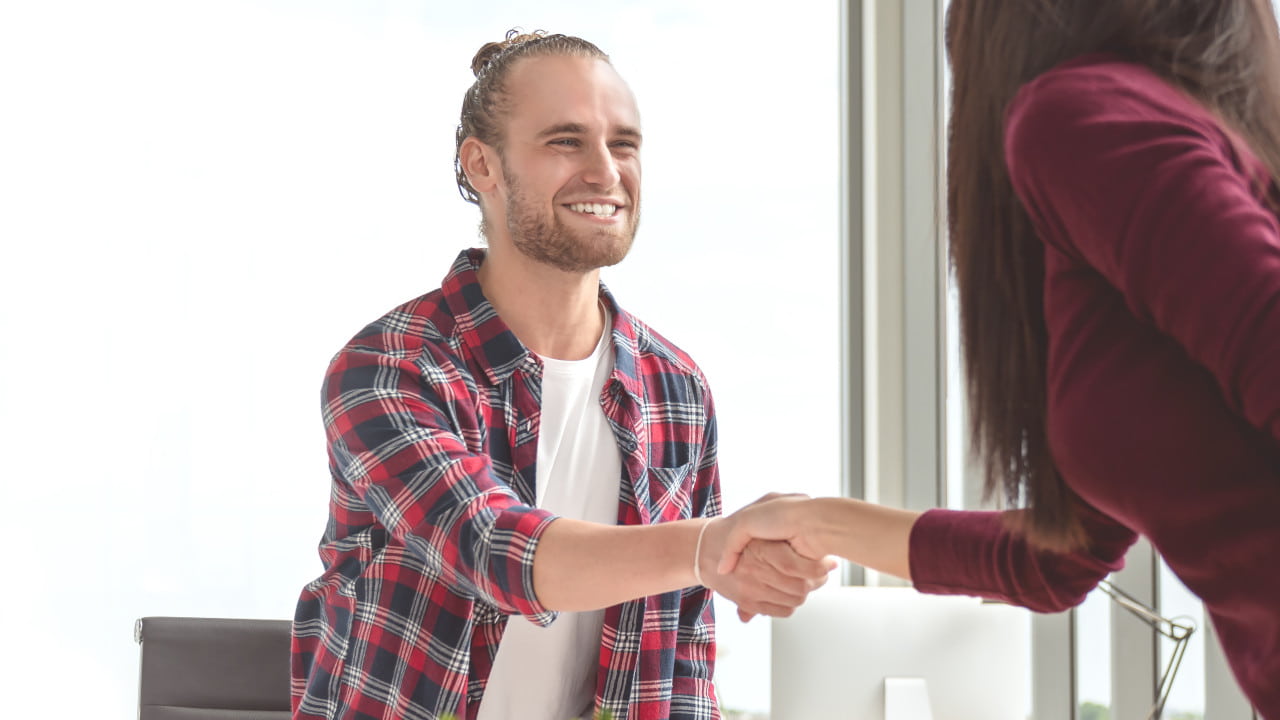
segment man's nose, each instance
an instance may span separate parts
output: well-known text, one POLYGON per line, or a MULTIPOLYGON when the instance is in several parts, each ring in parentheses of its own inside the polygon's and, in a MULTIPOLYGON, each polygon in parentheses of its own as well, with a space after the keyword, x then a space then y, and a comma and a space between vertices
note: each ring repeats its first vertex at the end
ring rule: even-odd
POLYGON ((593 185, 605 188, 615 187, 620 181, 620 174, 617 159, 605 143, 594 147, 587 158, 587 166, 583 174, 583 180, 593 185))

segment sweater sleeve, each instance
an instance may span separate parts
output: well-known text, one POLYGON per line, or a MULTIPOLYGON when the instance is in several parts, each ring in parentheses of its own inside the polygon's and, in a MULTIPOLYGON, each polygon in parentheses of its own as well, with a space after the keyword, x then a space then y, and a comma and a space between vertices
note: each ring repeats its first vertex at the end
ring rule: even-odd
POLYGON ((1254 178, 1262 172, 1260 164, 1204 110, 1151 73, 1119 63, 1101 70, 1048 73, 1025 87, 1010 106, 1006 124, 1005 151, 1011 182, 1042 239, 1090 266, 1120 292, 1131 312, 1177 343, 1191 359, 1212 373, 1227 406, 1280 446, 1280 232, 1275 214, 1261 202, 1254 178))
POLYGON ((1094 509, 1082 504, 1076 509, 1089 538, 1089 547, 1072 553, 1057 553, 1034 549, 1021 535, 1006 529, 1001 512, 932 510, 923 514, 914 524, 909 541, 910 563, 913 583, 918 590, 932 594, 955 594, 979 596, 1019 605, 1038 612, 1057 612, 1078 605, 1097 584, 1110 573, 1122 568, 1124 555, 1137 538, 1135 533, 1094 509))

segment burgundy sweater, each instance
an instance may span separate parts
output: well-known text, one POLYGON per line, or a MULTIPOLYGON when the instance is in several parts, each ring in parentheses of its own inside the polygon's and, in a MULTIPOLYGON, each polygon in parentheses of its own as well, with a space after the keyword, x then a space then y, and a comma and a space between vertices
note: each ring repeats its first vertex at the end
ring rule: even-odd
POLYGON ((996 513, 929 511, 912 531, 910 557, 914 584, 924 592, 994 597, 1049 613, 1077 605, 1105 574, 1120 567, 1136 532, 1148 537, 1180 579, 1203 600, 1241 687, 1264 717, 1280 719, 1280 225, 1261 198, 1273 190, 1264 167, 1237 138, 1201 106, 1145 68, 1108 55, 1091 55, 1060 65, 1023 87, 1008 109, 1005 132, 1006 160, 1015 191, 1032 219, 1045 248, 1044 309, 1048 328, 1048 419, 1051 450, 1065 482, 1085 501, 1080 510, 1091 540, 1088 550, 1066 555, 1037 552, 1002 527, 996 513))

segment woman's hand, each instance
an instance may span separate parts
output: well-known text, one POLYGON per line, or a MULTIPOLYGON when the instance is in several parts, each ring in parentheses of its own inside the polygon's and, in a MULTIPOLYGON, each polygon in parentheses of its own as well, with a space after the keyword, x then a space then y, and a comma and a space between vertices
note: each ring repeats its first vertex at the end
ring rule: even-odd
MULTIPOLYGON (((878 505, 855 499, 835 497, 811 498, 803 495, 771 493, 708 527, 699 567, 705 572, 711 566, 718 575, 729 576, 741 571, 752 554, 753 543, 770 542, 785 545, 794 555, 791 566, 785 562, 786 555, 774 555, 768 563, 779 575, 796 578, 812 578, 821 567, 824 574, 834 568, 835 562, 826 556, 837 556, 871 569, 910 580, 910 533, 921 513, 878 505), (718 565, 709 565, 713 558, 718 558, 718 565)), ((739 616, 753 611, 740 605, 739 616)), ((792 588, 787 601, 795 601, 796 593, 792 588)), ((753 558, 752 573, 758 573, 753 558)))

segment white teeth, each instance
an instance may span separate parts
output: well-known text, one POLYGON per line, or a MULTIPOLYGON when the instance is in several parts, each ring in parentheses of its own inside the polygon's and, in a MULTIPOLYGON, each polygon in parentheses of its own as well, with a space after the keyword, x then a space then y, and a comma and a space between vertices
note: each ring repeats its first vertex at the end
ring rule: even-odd
POLYGON ((617 206, 612 204, 588 203, 575 203, 568 206, 571 210, 603 217, 608 217, 614 215, 617 210, 617 206))

